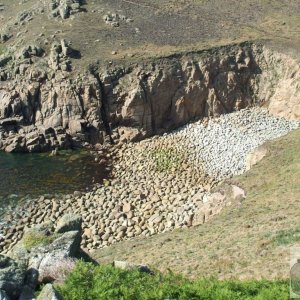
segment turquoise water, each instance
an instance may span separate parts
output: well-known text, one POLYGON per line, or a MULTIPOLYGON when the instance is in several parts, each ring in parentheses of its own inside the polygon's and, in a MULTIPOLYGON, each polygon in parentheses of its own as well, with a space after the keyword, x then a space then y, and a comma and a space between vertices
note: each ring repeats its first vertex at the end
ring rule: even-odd
POLYGON ((86 152, 70 151, 66 151, 57 156, 49 157, 49 154, 9 154, 0 152, 0 209, 3 210, 7 205, 14 204, 24 198, 37 197, 46 194, 54 195, 71 193, 77 190, 83 190, 90 187, 95 183, 100 183, 108 176, 108 172, 106 171, 95 162, 93 156, 86 152))

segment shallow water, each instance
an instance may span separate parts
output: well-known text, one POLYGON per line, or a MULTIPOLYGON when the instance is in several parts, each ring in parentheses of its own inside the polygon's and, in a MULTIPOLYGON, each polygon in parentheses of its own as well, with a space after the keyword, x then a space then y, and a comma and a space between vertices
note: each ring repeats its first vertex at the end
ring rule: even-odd
POLYGON ((15 204, 22 199, 27 198, 32 198, 47 194, 51 195, 72 193, 76 190, 83 190, 91 186, 95 183, 101 183, 108 174, 105 169, 95 162, 93 157, 89 153, 80 151, 66 151, 57 156, 49 157, 49 154, 9 154, 0 152, 0 210, 4 210, 8 205, 15 204))

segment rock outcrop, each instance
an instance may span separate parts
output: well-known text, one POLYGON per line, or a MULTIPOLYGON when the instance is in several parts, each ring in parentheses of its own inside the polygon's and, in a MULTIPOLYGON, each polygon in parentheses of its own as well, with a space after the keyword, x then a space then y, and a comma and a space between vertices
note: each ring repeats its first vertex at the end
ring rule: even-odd
MULTIPOLYGON (((47 223, 29 228, 25 230, 23 237, 13 248, 8 254, 8 256, 0 256, 0 290, 2 298, 6 296, 10 299, 33 299, 35 290, 37 285, 52 282, 56 280, 56 276, 60 278, 61 266, 70 263, 70 258, 74 258, 78 256, 80 250, 81 234, 81 218, 75 215, 70 214, 58 221, 58 226, 56 232, 51 223, 47 223), (55 274, 52 272, 55 267, 55 274)), ((60 298, 51 285, 47 285, 40 294, 46 297, 39 296, 40 299, 54 299, 50 297, 60 298)))
POLYGON ((264 47, 255 53, 256 58, 262 73, 257 77, 253 86, 254 96, 258 102, 265 105, 273 115, 284 117, 291 120, 300 120, 300 65, 298 60, 291 54, 286 54, 275 51, 267 47, 264 47))
POLYGON ((249 44, 226 46, 196 53, 191 53, 133 64, 127 67, 110 65, 103 67, 92 66, 85 72, 75 73, 71 67, 74 51, 65 40, 52 44, 49 54, 37 46, 25 47, 17 57, 9 51, 0 58, 0 149, 10 152, 26 151, 30 152, 45 151, 76 146, 86 142, 92 143, 135 141, 154 134, 159 134, 200 118, 220 115, 251 106, 264 105, 274 114, 293 119, 300 119, 300 91, 298 87, 300 78, 299 65, 296 59, 269 49, 265 46, 249 44))
POLYGON ((49 5, 50 11, 50 16, 55 17, 59 17, 62 19, 66 19, 75 14, 81 11, 82 11, 82 7, 83 1, 81 0, 51 0, 49 5))

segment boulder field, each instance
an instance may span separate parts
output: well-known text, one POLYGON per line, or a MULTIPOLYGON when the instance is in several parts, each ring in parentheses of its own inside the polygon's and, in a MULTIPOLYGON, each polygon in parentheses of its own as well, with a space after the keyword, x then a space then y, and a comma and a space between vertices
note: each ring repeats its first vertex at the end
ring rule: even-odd
POLYGON ((265 141, 277 138, 299 127, 299 122, 271 116, 266 109, 252 108, 214 118, 206 119, 184 126, 167 134, 157 136, 134 143, 120 143, 111 147, 107 155, 112 161, 112 173, 110 178, 104 181, 104 185, 94 187, 92 191, 83 193, 77 192, 73 194, 60 197, 42 197, 28 202, 11 212, 6 214, 0 227, 2 235, 0 239, 0 249, 6 254, 22 237, 24 228, 49 220, 55 223, 64 214, 74 212, 82 216, 83 227, 81 247, 89 251, 108 246, 115 243, 137 237, 147 237, 179 228, 200 225, 208 221, 227 205, 236 204, 247 195, 239 186, 228 186, 226 190, 218 190, 218 185, 222 180, 242 173, 261 158, 254 155, 265 141))

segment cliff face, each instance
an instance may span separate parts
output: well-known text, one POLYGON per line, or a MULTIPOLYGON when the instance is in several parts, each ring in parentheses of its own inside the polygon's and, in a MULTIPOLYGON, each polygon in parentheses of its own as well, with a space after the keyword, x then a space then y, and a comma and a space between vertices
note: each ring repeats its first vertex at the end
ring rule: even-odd
POLYGON ((253 90, 254 90, 254 96, 257 101, 264 103, 272 114, 294 120, 300 120, 300 62, 292 56, 272 50, 266 47, 259 49, 255 46, 255 56, 261 70, 261 74, 256 78, 253 90))
POLYGON ((206 52, 199 54, 192 54, 164 59, 147 65, 138 65, 115 79, 109 80, 110 75, 102 76, 106 91, 109 110, 109 117, 113 126, 127 125, 140 128, 147 134, 160 133, 182 125, 190 121, 206 116, 214 116, 252 105, 252 79, 259 73, 259 69, 252 54, 251 48, 229 47, 206 52))
POLYGON ((136 140, 154 134, 165 132, 193 120, 206 116, 215 116, 250 106, 264 104, 268 106, 271 113, 291 119, 300 119, 300 79, 299 64, 295 59, 273 51, 265 47, 247 44, 222 47, 206 51, 142 62, 126 67, 119 66, 95 67, 76 75, 72 70, 71 59, 75 52, 64 41, 53 45, 49 54, 34 46, 27 47, 13 55, 7 53, 0 58, 0 149, 7 151, 44 151, 56 148, 65 148, 85 142, 96 143, 104 143, 108 138, 123 141, 136 140))

